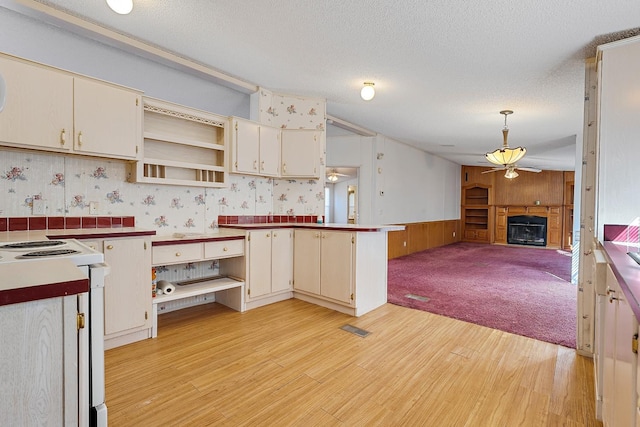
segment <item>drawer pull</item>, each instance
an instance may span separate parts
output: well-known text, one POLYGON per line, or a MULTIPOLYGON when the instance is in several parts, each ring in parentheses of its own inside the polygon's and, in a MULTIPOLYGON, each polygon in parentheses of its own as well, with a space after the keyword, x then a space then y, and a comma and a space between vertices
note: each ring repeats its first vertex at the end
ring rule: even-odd
POLYGON ((225 247, 223 249, 224 252, 228 251, 228 249, 229 248, 225 247))
POLYGON ((65 145, 66 141, 66 130, 64 129, 62 129, 60 136, 60 143, 61 145, 65 145))
POLYGON ((107 245, 106 249, 107 248, 109 250, 113 249, 113 245, 107 245))
POLYGON ((175 256, 178 257, 182 256, 181 255, 181 253, 180 252, 176 252, 175 256))

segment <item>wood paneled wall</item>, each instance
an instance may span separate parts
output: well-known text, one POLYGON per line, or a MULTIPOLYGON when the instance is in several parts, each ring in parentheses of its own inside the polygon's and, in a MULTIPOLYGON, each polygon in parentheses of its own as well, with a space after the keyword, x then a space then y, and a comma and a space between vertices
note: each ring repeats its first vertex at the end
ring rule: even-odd
POLYGON ((462 187, 474 184, 488 185, 493 188, 491 200, 489 204, 499 206, 505 205, 534 206, 538 200, 542 206, 560 206, 564 204, 564 192, 565 174, 570 175, 573 182, 573 171, 543 171, 539 173, 520 171, 518 177, 514 179, 505 179, 503 171, 488 173, 481 173, 492 169, 488 167, 462 166, 462 187))
POLYGON ((541 206, 561 206, 564 202, 564 171, 543 171, 539 173, 525 172, 519 172, 519 176, 514 179, 506 179, 500 171, 493 174, 498 175, 495 180, 494 204, 497 206, 506 205, 518 205, 529 206, 536 205, 537 200, 541 206))
POLYGON ((460 241, 460 220, 445 220, 441 221, 421 222, 416 223, 398 224, 406 226, 404 231, 396 231, 388 233, 388 258, 391 259, 432 248, 449 244, 460 241))

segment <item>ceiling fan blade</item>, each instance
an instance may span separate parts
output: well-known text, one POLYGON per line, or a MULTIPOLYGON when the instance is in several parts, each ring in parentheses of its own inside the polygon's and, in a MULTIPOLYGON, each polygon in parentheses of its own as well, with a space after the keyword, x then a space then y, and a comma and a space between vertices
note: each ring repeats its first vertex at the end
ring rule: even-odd
POLYGON ((530 172, 539 173, 541 172, 541 169, 534 168, 528 167, 516 167, 514 168, 522 171, 526 171, 530 172))
POLYGON ((495 172, 499 171, 506 170, 506 168, 492 168, 492 169, 481 172, 483 174, 495 172))

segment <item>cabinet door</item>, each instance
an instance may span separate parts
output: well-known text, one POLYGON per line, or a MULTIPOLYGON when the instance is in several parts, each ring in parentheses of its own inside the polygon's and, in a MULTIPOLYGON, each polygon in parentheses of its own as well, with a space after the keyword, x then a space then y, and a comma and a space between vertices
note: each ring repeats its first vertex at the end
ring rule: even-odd
POLYGON ((284 129, 281 136, 282 156, 282 171, 281 176, 286 177, 300 177, 319 178, 319 168, 320 146, 319 139, 321 135, 319 131, 292 129, 290 130, 284 129))
POLYGON ((0 143, 36 147, 58 151, 70 151, 73 146, 73 78, 69 75, 33 65, 27 64, 0 56, 0 73, 5 83, 5 104, 0 113, 0 143))
POLYGON ((547 245, 554 247, 560 247, 561 243, 562 233, 561 211, 559 207, 553 207, 549 209, 548 218, 548 238, 547 245))
POLYGON ((273 292, 291 290, 293 281, 293 230, 281 229, 276 229, 272 231, 272 259, 271 290, 273 292))
POLYGON ((132 329, 149 325, 148 321, 151 311, 151 260, 150 251, 143 239, 115 239, 104 241, 103 245, 105 262, 110 266, 110 273, 105 278, 105 335, 113 334, 132 329))
POLYGON ((313 230, 295 230, 294 235, 294 289, 308 292, 320 295, 320 240, 321 232, 313 230))
POLYGON ((134 159, 137 157, 137 148, 142 142, 141 124, 142 116, 140 94, 103 83, 80 78, 74 78, 74 148, 76 152, 103 156, 134 159))
POLYGON ((507 209, 504 207, 497 207, 496 210, 496 214, 495 243, 507 243, 507 209))
POLYGON ((600 357, 603 368, 603 389, 602 393, 603 397, 603 420, 605 425, 614 426, 615 396, 615 387, 614 382, 615 374, 614 370, 615 366, 616 328, 615 329, 617 299, 616 301, 617 280, 610 266, 607 266, 607 276, 606 280, 607 286, 607 292, 614 297, 610 299, 607 295, 607 301, 604 308, 603 345, 602 353, 600 357))
POLYGON ((258 174, 259 146, 259 133, 260 129, 259 124, 242 120, 234 119, 233 125, 232 148, 234 159, 232 168, 234 172, 254 174, 258 174))
POLYGON ((323 232, 321 242, 321 295, 343 302, 353 304, 353 278, 355 234, 347 232, 323 232))
POLYGON ((248 245, 248 252, 249 262, 247 284, 250 299, 271 293, 271 230, 261 230, 259 231, 253 231, 249 232, 248 245))
POLYGON ((266 126, 260 126, 260 136, 259 159, 260 163, 259 168, 260 175, 273 176, 279 176, 280 156, 281 149, 280 144, 280 129, 266 126))

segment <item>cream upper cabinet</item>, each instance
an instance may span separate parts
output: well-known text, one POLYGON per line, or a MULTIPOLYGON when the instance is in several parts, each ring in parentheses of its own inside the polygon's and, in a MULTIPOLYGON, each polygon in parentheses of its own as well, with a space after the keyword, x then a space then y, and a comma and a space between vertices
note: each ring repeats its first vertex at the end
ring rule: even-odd
POLYGON ((232 118, 232 152, 234 156, 232 164, 233 172, 256 175, 267 176, 278 176, 279 172, 280 154, 280 130, 242 119, 232 118))
POLYGON ((11 146, 123 159, 135 159, 142 139, 141 126, 141 100, 139 92, 91 79, 78 76, 60 70, 0 54, 0 70, 5 88, 5 106, 0 112, 0 143, 11 146))
POLYGON ((269 176, 279 176, 281 152, 280 143, 281 133, 280 129, 261 125, 259 133, 260 147, 259 154, 259 174, 269 176))
POLYGON ((0 55, 0 74, 4 81, 5 91, 4 96, 5 102, 4 107, 0 112, 0 143, 15 146, 29 148, 40 148, 58 151, 71 151, 73 146, 73 77, 63 73, 55 72, 46 68, 6 57, 0 55))
POLYGON ((256 123, 234 118, 232 121, 232 152, 234 156, 232 164, 233 171, 241 173, 254 174, 258 174, 259 150, 259 138, 260 126, 256 123))
POLYGON ((318 178, 320 166, 320 139, 323 132, 319 131, 302 129, 283 129, 281 138, 282 156, 282 171, 281 175, 284 177, 318 178))
POLYGON ((141 94, 100 82, 81 78, 74 78, 74 149, 76 153, 119 158, 128 158, 135 159, 142 140, 141 94))

